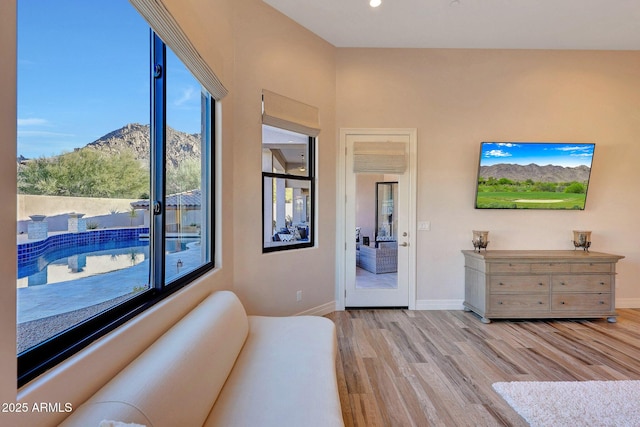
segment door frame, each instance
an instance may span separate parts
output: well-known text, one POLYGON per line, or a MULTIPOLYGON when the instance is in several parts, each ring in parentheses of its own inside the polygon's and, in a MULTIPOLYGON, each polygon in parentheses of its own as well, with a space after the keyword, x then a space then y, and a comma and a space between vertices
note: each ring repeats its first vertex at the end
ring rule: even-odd
POLYGON ((404 136, 409 138, 408 159, 409 202, 408 223, 409 235, 407 241, 409 245, 408 250, 408 307, 411 311, 416 309, 417 290, 416 284, 417 206, 417 128, 341 128, 340 130, 337 166, 336 232, 336 310, 345 310, 346 282, 347 236, 355 237, 355 230, 350 233, 346 229, 346 199, 347 195, 346 182, 347 167, 346 163, 347 151, 347 136, 357 135, 394 136, 404 136))

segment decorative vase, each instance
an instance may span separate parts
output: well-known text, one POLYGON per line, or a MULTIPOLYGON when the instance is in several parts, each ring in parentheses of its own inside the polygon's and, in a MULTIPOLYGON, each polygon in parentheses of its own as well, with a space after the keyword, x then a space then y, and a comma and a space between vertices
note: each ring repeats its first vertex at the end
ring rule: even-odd
POLYGON ((474 248, 474 252, 476 249, 479 253, 482 248, 486 249, 489 242, 488 239, 488 235, 489 231, 482 231, 472 230, 473 236, 472 241, 474 248))
POLYGON ((582 247, 584 251, 588 251, 591 244, 591 231, 587 231, 573 230, 573 239, 574 249, 577 249, 578 247, 582 247))

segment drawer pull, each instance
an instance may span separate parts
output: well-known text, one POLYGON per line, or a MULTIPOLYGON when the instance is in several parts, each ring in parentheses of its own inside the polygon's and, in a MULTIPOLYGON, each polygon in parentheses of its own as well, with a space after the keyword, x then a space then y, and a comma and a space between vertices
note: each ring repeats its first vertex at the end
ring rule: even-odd
POLYGON ((600 301, 599 304, 603 305, 606 303, 604 301, 600 301))
POLYGON ((503 282, 499 282, 499 286, 504 286, 504 283, 503 282))
POLYGON ((561 282, 560 284, 561 286, 565 286, 565 282, 561 282))
POLYGON ((504 303, 501 301, 499 301, 498 304, 501 305, 504 303))
POLYGON ((541 301, 539 301, 538 304, 541 305, 544 303, 541 301))
POLYGON ((561 305, 565 305, 565 302, 563 301, 560 302, 561 305))
POLYGON ((605 282, 600 282, 600 285, 604 286, 605 284, 605 282))
POLYGON ((544 286, 544 283, 540 282, 537 284, 540 286, 544 286))

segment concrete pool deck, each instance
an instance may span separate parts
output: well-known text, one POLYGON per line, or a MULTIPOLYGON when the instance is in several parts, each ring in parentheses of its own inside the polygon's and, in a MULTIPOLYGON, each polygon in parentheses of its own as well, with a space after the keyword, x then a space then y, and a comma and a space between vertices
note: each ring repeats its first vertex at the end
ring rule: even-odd
MULTIPOLYGON (((81 309, 132 293, 134 289, 146 286, 148 282, 149 261, 146 260, 134 266, 111 272, 69 281, 44 285, 17 288, 17 324, 61 314, 81 309)), ((166 255, 167 277, 175 277, 180 272, 187 272, 201 264, 201 256, 200 245, 195 245, 186 250, 172 253, 166 255), (177 264, 178 260, 182 261, 182 267, 178 270, 177 264)))

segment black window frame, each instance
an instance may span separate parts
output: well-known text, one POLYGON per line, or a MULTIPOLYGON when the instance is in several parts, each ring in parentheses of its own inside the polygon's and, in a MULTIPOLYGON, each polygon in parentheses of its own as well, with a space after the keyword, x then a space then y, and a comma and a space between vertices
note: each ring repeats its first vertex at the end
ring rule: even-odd
POLYGON ((315 184, 315 155, 316 137, 308 136, 307 152, 308 166, 308 175, 299 175, 283 173, 268 172, 262 171, 262 236, 265 236, 265 207, 264 200, 266 190, 272 191, 271 187, 268 190, 265 186, 265 178, 286 179, 309 182, 310 196, 309 231, 309 236, 308 241, 302 241, 294 243, 289 243, 285 245, 265 246, 264 237, 262 243, 262 253, 268 253, 305 248, 314 247, 316 230, 315 221, 315 214, 316 210, 315 203, 316 199, 315 184))
POLYGON ((150 166, 151 180, 150 209, 152 217, 150 223, 150 251, 149 288, 133 297, 92 317, 87 319, 17 355, 17 386, 22 386, 118 327, 191 283, 197 278, 214 269, 216 264, 215 231, 215 176, 216 172, 215 145, 216 125, 215 114, 217 101, 208 93, 203 98, 201 117, 202 153, 207 156, 207 169, 206 176, 209 182, 201 187, 209 189, 208 193, 202 197, 202 206, 206 208, 204 220, 208 221, 208 232, 202 239, 203 244, 208 239, 208 249, 209 259, 197 268, 176 278, 171 283, 165 283, 165 263, 164 250, 166 229, 164 212, 166 171, 165 164, 166 120, 166 45, 151 28, 150 33, 150 73, 151 95, 150 105, 151 115, 151 162, 150 166), (159 207, 159 214, 153 214, 154 205, 159 207))

